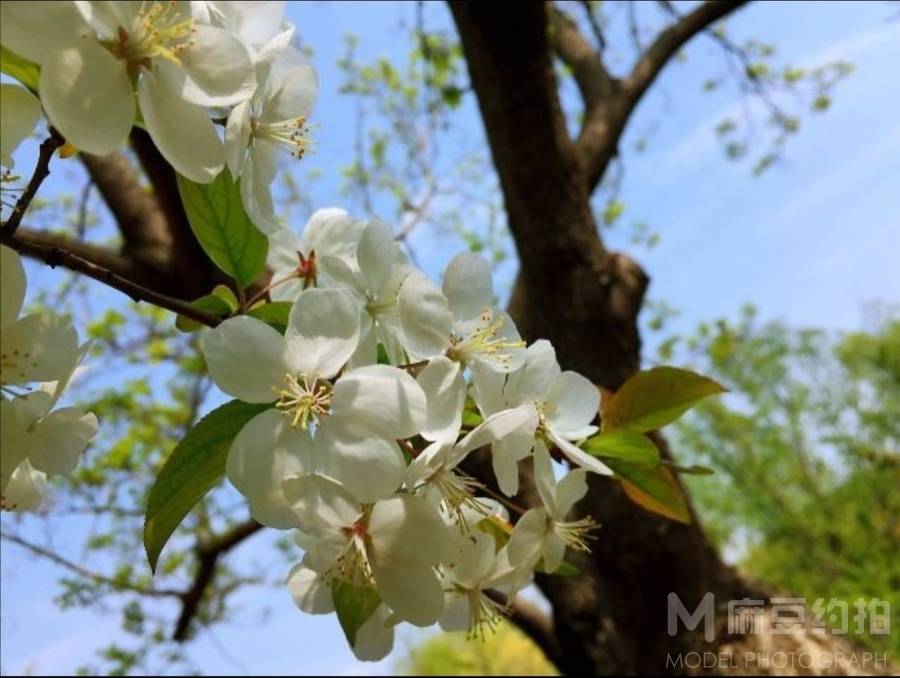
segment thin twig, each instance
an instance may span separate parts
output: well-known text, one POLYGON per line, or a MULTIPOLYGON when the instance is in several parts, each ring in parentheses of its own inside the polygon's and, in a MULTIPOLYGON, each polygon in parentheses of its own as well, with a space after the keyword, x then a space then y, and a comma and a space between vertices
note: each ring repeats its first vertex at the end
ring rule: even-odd
POLYGON ((18 239, 16 235, 8 235, 4 233, 0 238, 1 243, 21 253, 41 260, 51 267, 62 266, 104 283, 126 294, 137 302, 144 301, 182 315, 210 327, 216 327, 221 319, 202 311, 181 300, 158 293, 123 277, 110 270, 57 246, 50 246, 18 239))
POLYGON ((51 126, 50 136, 41 143, 37 162, 32 176, 27 186, 13 208, 9 218, 0 225, 0 234, 4 237, 13 235, 19 226, 39 187, 50 173, 49 166, 52 156, 66 141, 51 126))

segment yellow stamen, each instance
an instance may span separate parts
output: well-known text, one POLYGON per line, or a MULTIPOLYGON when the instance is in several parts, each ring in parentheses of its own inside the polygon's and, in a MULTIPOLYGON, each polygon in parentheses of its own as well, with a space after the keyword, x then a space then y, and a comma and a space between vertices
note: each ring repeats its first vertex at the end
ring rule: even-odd
POLYGON ((493 309, 486 307, 482 312, 478 323, 473 331, 466 337, 452 336, 450 349, 447 354, 451 359, 463 362, 474 355, 495 362, 504 367, 509 367, 513 357, 509 350, 521 349, 525 347, 525 341, 510 341, 498 336, 504 321, 503 315, 495 319, 493 309))
POLYGON ((594 531, 600 527, 590 516, 577 521, 567 522, 555 522, 553 528, 556 533, 567 545, 575 550, 586 552, 590 551, 589 542, 595 540, 597 536, 590 533, 594 531))
POLYGON ((302 159, 308 150, 312 148, 312 142, 309 136, 309 129, 303 116, 289 120, 275 123, 264 123, 253 119, 252 126, 252 136, 256 138, 265 139, 285 146, 289 149, 292 156, 297 159, 302 159))
POLYGON ((470 640, 479 639, 485 641, 485 630, 495 633, 503 617, 509 613, 509 609, 489 597, 479 589, 464 590, 468 601, 469 613, 469 621, 466 639, 470 640))
POLYGON ((153 58, 162 58, 181 66, 181 54, 195 43, 194 37, 196 33, 195 20, 179 11, 175 1, 168 2, 153 2, 141 9, 130 31, 125 27, 119 27, 117 37, 109 47, 113 53, 127 62, 131 68, 143 67, 151 68, 153 58))
POLYGON ((291 374, 285 374, 286 389, 273 388, 280 397, 275 406, 291 418, 291 425, 306 430, 311 420, 317 423, 320 418, 329 414, 332 394, 331 386, 326 382, 321 382, 314 378, 310 380, 309 375, 301 373, 298 377, 291 374))

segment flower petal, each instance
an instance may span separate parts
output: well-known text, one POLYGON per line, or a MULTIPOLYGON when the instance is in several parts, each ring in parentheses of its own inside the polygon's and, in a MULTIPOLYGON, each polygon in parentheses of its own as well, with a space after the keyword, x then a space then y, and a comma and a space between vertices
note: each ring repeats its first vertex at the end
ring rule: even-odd
POLYGON ((564 438, 558 435, 551 428, 548 432, 551 439, 559 448, 562 453, 571 461, 575 464, 587 470, 603 475, 612 475, 613 471, 596 457, 588 454, 564 438))
POLYGON ((455 319, 459 321, 468 321, 477 320, 485 308, 493 306, 493 292, 491 268, 487 261, 473 253, 463 253, 458 255, 448 264, 444 275, 443 290, 455 319))
POLYGON ((26 458, 14 471, 8 483, 0 496, 0 507, 6 510, 21 511, 33 511, 39 508, 47 492, 46 477, 44 473, 34 470, 26 458))
POLYGON ((161 62, 153 71, 143 71, 138 84, 138 98, 141 111, 149 133, 160 152, 176 171, 190 180, 200 183, 209 183, 221 172, 225 163, 225 153, 223 144, 217 134, 213 123, 204 109, 180 98, 176 66, 161 62))
POLYGON ((330 586, 326 582, 320 574, 298 562, 291 569, 287 578, 287 584, 293 600, 299 609, 309 614, 328 614, 334 610, 330 586))
POLYGON ((376 295, 385 288, 399 259, 403 258, 402 252, 394 239, 392 229, 382 221, 372 221, 363 230, 360 239, 357 252, 357 257, 359 268, 365 278, 369 292, 376 295))
POLYGON ((229 106, 249 98, 256 88, 255 68, 250 53, 240 38, 223 29, 203 24, 196 24, 191 46, 181 54, 181 68, 176 71, 179 83, 178 94, 184 101, 201 106, 229 106))
POLYGON ((21 404, 18 398, 11 400, 0 400, 0 491, 1 493, 13 473, 28 456, 28 436, 27 429, 31 422, 25 420, 20 412, 21 404))
POLYGON ((371 365, 352 370, 340 378, 334 386, 332 406, 334 412, 352 416, 353 428, 361 433, 382 435, 392 440, 407 438, 419 433, 425 423, 427 408, 427 398, 422 388, 406 371, 387 365, 371 365))
POLYGON ((343 485, 361 502, 372 502, 393 494, 401 484, 405 468, 403 455, 393 439, 375 436, 369 431, 360 431, 355 425, 355 412, 345 416, 332 416, 327 418, 316 433, 317 446, 322 456, 323 472, 343 485))
POLYGON ((124 62, 117 59, 93 39, 85 39, 72 46, 54 50, 42 65, 39 87, 41 101, 50 121, 68 141, 81 150, 98 155, 106 155, 124 143, 133 124, 135 113, 134 95, 124 62))
POLYGON ((428 441, 455 441, 459 433, 466 394, 466 389, 459 363, 442 356, 430 362, 419 374, 416 380, 425 392, 427 400, 427 414, 425 424, 420 434, 428 441))
POLYGON ((72 472, 77 466, 88 443, 96 434, 99 428, 97 417, 92 413, 84 414, 74 408, 61 408, 50 413, 36 424, 30 436, 30 444, 29 459, 35 469, 50 474, 66 475, 72 472))
POLYGON ((534 428, 514 433, 495 443, 492 449, 492 465, 500 490, 507 496, 514 496, 518 491, 519 483, 518 462, 527 457, 531 451, 534 441, 534 428))
POLYGON ((441 290, 422 275, 414 273, 406 278, 400 289, 398 300, 398 312, 406 349, 411 356, 419 359, 436 357, 443 354, 449 345, 452 317, 448 303, 441 290))
POLYGON ((271 190, 271 186, 278 171, 280 150, 278 145, 263 139, 254 139, 241 173, 240 190, 244 208, 254 225, 267 235, 284 226, 276 214, 271 190))
POLYGON ((394 625, 390 620, 392 613, 386 606, 381 604, 363 625, 357 630, 356 641, 352 649, 354 656, 361 661, 378 661, 386 657, 393 650, 394 640, 394 625))
POLYGON ((274 123, 309 118, 318 95, 318 78, 315 70, 296 49, 289 47, 271 66, 263 94, 262 109, 260 118, 262 123, 274 123))
POLYGON ((274 402, 278 398, 277 389, 282 386, 286 375, 295 371, 289 360, 287 345, 284 337, 266 323, 248 316, 238 316, 226 320, 209 332, 204 341, 203 350, 210 375, 219 388, 230 395, 250 403, 274 402))
POLYGON ((63 318, 46 314, 34 314, 18 319, 2 329, 2 351, 3 359, 0 365, 0 384, 24 384, 30 382, 43 382, 56 381, 66 374, 78 354, 77 334, 71 324, 63 318))
POLYGON ((226 162, 232 177, 236 180, 240 177, 250 142, 251 128, 251 122, 250 99, 237 104, 228 115, 225 131, 225 148, 226 162))
POLYGON ((525 349, 522 366, 510 375, 506 387, 506 393, 533 398, 542 397, 550 384, 560 375, 560 370, 553 345, 548 341, 543 339, 535 342, 525 349))
POLYGON ((91 32, 73 2, 5 2, 0 3, 0 43, 13 52, 34 62, 40 64, 63 46, 69 45, 79 40, 79 34, 87 34, 91 32))
POLYGON ((588 426, 598 413, 600 402, 599 389, 582 375, 572 371, 566 371, 558 375, 549 385, 546 392, 545 400, 547 407, 545 412, 548 423, 559 435, 573 439, 578 432, 588 426))
POLYGON ((544 543, 548 530, 548 513, 542 508, 534 508, 527 511, 517 522, 507 545, 509 560, 513 566, 531 570, 540 558, 544 543))
POLYGON ((313 440, 308 431, 292 427, 288 418, 276 410, 266 410, 250 420, 235 437, 228 455, 226 469, 229 480, 249 501, 252 516, 259 522, 272 528, 285 529, 297 526, 297 518, 282 489, 282 483, 286 478, 299 474, 315 472, 316 468, 316 457, 313 440))
POLYGON ((360 306, 353 294, 346 290, 310 288, 302 292, 291 310, 285 335, 288 348, 300 372, 326 379, 334 376, 346 363, 356 349, 360 339, 360 306))
POLYGON ((302 234, 302 241, 303 251, 307 254, 314 251, 318 257, 329 255, 342 257, 355 256, 362 232, 365 227, 365 222, 359 219, 352 218, 345 210, 338 208, 324 208, 315 211, 310 218, 305 227, 302 234))
POLYGON ((585 469, 579 468, 570 471, 559 482, 556 487, 556 491, 557 511, 556 515, 557 519, 561 520, 570 512, 574 505, 584 497, 588 491, 587 478, 587 473, 585 469))
POLYGON ((5 245, 0 245, 0 330, 15 321, 22 307, 25 295, 27 281, 23 264, 18 253, 5 245))
POLYGON ((436 511, 421 498, 409 495, 399 495, 377 502, 373 507, 368 526, 373 551, 381 565, 404 564, 413 567, 429 568, 452 558, 457 544, 451 539, 453 532, 444 522, 436 511))
POLYGON ((13 164, 11 156, 21 142, 31 134, 41 116, 41 110, 40 101, 29 91, 23 87, 5 83, 0 83, 0 94, 2 122, 0 126, 0 161, 4 165, 11 168, 13 164))
POLYGON ((539 440, 535 442, 533 453, 533 463, 535 484, 542 502, 548 513, 553 516, 558 516, 556 482, 551 457, 543 441, 539 440))
POLYGON ((310 474, 292 477, 283 481, 282 485, 285 498, 290 502, 296 515, 303 526, 303 530, 313 536, 326 537, 331 533, 339 533, 341 528, 352 526, 362 514, 362 508, 356 498, 337 482, 321 475, 310 474))

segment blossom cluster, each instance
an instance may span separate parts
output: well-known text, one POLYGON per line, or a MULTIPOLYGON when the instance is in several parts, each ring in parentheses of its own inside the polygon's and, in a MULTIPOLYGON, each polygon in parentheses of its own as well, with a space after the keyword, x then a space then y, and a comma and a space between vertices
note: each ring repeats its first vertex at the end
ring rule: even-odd
POLYGON ((0 388, 0 508, 7 510, 32 510, 39 507, 46 494, 46 474, 68 474, 76 467, 83 451, 98 429, 97 416, 69 407, 56 408, 58 401, 89 348, 89 343, 79 345, 76 331, 69 321, 48 313, 37 313, 19 317, 26 291, 26 275, 18 254, 5 246, 0 246, 0 388))
POLYGON ((270 265, 276 271, 271 294, 292 304, 285 334, 247 314, 227 319, 205 336, 204 353, 211 377, 221 390, 244 402, 273 404, 250 420, 235 438, 227 459, 227 478, 248 500, 253 517, 268 527, 296 530, 304 555, 287 580, 298 607, 312 614, 332 612, 345 591, 367 590, 379 603, 356 636, 353 650, 362 659, 379 659, 391 649, 396 623, 466 629, 475 636, 496 624, 507 598, 529 582, 535 569, 553 573, 561 566, 566 546, 584 550, 595 524, 589 519, 568 523, 566 515, 587 490, 586 472, 611 473, 604 464, 578 447, 578 443, 597 431, 599 390, 583 376, 560 369, 552 346, 544 339, 526 347, 509 315, 494 306, 491 268, 485 260, 467 252, 450 261, 440 288, 412 265, 385 223, 356 220, 340 208, 317 210, 299 238, 284 230, 271 240, 270 265), (519 462, 532 457, 541 507, 528 510, 512 528, 504 503, 518 491, 519 462), (500 494, 495 494, 460 468, 469 453, 489 446, 500 494), (577 467, 557 482, 548 449, 556 450, 577 467))
MULTIPOLYGON (((287 147, 295 157, 303 157, 308 145, 307 120, 319 91, 315 71, 291 43, 295 27, 283 20, 284 2, 128 2, 23 2, 11 1, 0 4, 0 44, 40 67, 38 93, 49 122, 74 148, 101 156, 123 145, 135 123, 147 131, 161 154, 182 175, 198 183, 212 182, 227 165, 234 180, 241 178, 240 189, 246 211, 260 229, 269 233, 278 225, 271 192, 281 148, 287 147), (224 135, 218 134, 216 122, 224 123, 224 135)), ((14 127, 19 109, 4 115, 4 126, 14 127)))

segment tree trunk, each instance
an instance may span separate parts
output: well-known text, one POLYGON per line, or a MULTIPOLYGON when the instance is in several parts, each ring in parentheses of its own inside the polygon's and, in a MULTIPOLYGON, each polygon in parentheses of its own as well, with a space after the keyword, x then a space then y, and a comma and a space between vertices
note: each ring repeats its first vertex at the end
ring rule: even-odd
MULTIPOLYGON (((604 249, 589 203, 593 172, 569 136, 559 105, 548 40, 546 7, 536 2, 517 4, 452 2, 450 6, 461 40, 488 137, 521 267, 509 308, 524 339, 548 338, 554 345, 562 368, 576 370, 606 388, 615 389, 640 367, 640 343, 637 319, 649 278, 631 258, 604 249)), ((565 674, 734 673, 748 650, 773 647, 851 652, 833 636, 810 639, 810 635, 780 636, 776 647, 768 635, 728 637, 723 611, 730 599, 768 599, 768 590, 746 580, 722 562, 697 521, 685 526, 640 509, 625 496, 616 481, 591 474, 589 493, 576 510, 592 516, 603 526, 588 557, 569 556, 582 573, 577 576, 540 576, 536 582, 553 606, 553 643, 545 648, 565 674), (712 644, 703 640, 703 625, 670 636, 667 630, 667 598, 674 591, 690 613, 710 591, 719 607, 717 637, 712 644), (705 668, 677 664, 688 652, 729 652, 729 664, 705 668)), ((540 502, 525 471, 521 501, 529 506, 540 502)), ((779 672, 791 669, 750 662, 748 671, 779 672)), ((666 443, 657 435, 662 453, 668 456, 666 443)), ((826 672, 840 672, 847 667, 833 666, 826 672)), ((613 102, 606 109, 624 110, 613 102)))

